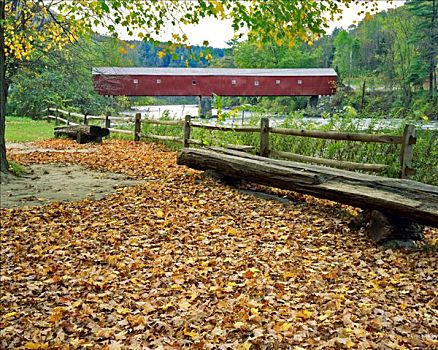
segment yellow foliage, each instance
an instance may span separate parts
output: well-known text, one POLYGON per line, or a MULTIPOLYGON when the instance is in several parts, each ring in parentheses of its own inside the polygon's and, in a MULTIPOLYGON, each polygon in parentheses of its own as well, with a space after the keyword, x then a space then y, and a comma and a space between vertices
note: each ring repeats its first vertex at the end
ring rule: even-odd
POLYGON ((190 331, 186 330, 188 329, 184 329, 183 333, 185 333, 183 334, 189 336, 193 339, 194 339, 198 336, 198 332, 197 334, 194 330, 190 331))
POLYGON ((278 46, 282 46, 284 42, 283 39, 279 38, 277 38, 276 43, 278 46))
POLYGON ((118 50, 120 53, 125 55, 129 52, 123 47, 119 47, 118 50))
POLYGON ((252 345, 248 340, 246 341, 242 344, 241 344, 236 348, 239 350, 247 350, 251 349, 252 345))
POLYGON ((372 14, 371 16, 370 12, 366 12, 364 19, 366 22, 372 19, 372 14))
POLYGON ((288 280, 295 277, 296 275, 296 273, 291 271, 285 271, 283 274, 283 278, 287 280, 288 280))
POLYGON ((313 313, 314 312, 312 312, 308 310, 300 310, 302 311, 298 312, 297 316, 303 318, 303 319, 307 319, 311 318, 311 317, 313 313))
POLYGON ((83 33, 82 21, 70 21, 68 25, 61 26, 52 19, 46 8, 42 8, 34 1, 23 1, 19 12, 8 3, 5 8, 6 14, 6 20, 4 25, 5 33, 5 56, 20 61, 31 59, 34 52, 47 52, 54 49, 61 49, 74 40, 83 33))
POLYGON ((280 327, 279 329, 281 332, 285 332, 291 329, 292 328, 292 324, 288 323, 290 322, 285 321, 280 327))
POLYGON ((41 349, 48 349, 48 344, 46 343, 41 343, 27 342, 24 346, 25 349, 32 349, 36 350, 41 349))
POLYGON ((226 232, 228 233, 226 234, 232 235, 236 235, 240 232, 239 231, 232 227, 227 227, 226 232))
POLYGON ((2 317, 5 319, 7 319, 12 317, 16 315, 18 313, 16 312, 11 312, 6 314, 2 317))

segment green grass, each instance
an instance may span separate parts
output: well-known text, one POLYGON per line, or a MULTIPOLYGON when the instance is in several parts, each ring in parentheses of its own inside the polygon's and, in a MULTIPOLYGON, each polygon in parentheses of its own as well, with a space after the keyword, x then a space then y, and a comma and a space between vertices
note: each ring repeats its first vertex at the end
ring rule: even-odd
POLYGON ((9 170, 13 175, 18 176, 22 176, 22 175, 27 173, 27 171, 25 167, 17 162, 13 161, 8 161, 9 165, 9 170))
POLYGON ((7 142, 22 142, 35 141, 40 140, 49 139, 53 137, 54 123, 50 123, 46 121, 42 120, 34 120, 28 117, 24 117, 6 116, 6 125, 5 138, 7 142))

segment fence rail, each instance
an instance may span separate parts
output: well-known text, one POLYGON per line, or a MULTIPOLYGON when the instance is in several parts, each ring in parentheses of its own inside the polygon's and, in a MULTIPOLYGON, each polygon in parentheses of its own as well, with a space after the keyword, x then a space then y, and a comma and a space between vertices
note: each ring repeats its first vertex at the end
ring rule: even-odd
MULTIPOLYGON (((383 164, 375 164, 336 160, 302 155, 294 153, 274 150, 270 149, 269 142, 270 134, 316 138, 328 140, 338 140, 356 142, 367 142, 393 144, 401 144, 399 157, 400 161, 400 178, 406 178, 416 172, 412 169, 413 146, 416 142, 415 126, 406 124, 403 135, 392 135, 357 133, 282 128, 270 127, 268 118, 262 118, 259 127, 253 126, 231 126, 204 124, 197 122, 193 122, 191 116, 186 116, 184 120, 165 120, 141 119, 141 113, 136 113, 134 117, 126 116, 95 116, 71 112, 60 109, 47 108, 47 118, 71 125, 79 125, 69 119, 73 117, 80 119, 85 125, 90 120, 102 120, 107 128, 113 133, 132 135, 134 140, 138 141, 143 138, 162 141, 182 143, 183 147, 194 145, 203 146, 203 141, 191 138, 193 128, 231 132, 260 133, 260 143, 258 154, 265 157, 277 157, 300 162, 306 162, 348 170, 358 170, 379 173, 386 170, 390 166, 383 164), (182 137, 142 133, 142 124, 182 127, 182 137), (111 120, 129 121, 134 123, 134 130, 111 128, 111 120), (60 115, 67 117, 63 119, 60 115)), ((226 148, 243 151, 254 151, 256 147, 249 145, 239 145, 227 144, 226 148)))
POLYGON ((260 128, 251 126, 240 126, 236 127, 230 126, 219 126, 206 124, 198 123, 193 123, 193 121, 190 125, 192 127, 210 130, 228 131, 239 132, 260 132, 260 128))
POLYGON ((276 134, 307 137, 316 138, 336 140, 350 141, 369 142, 384 143, 395 144, 401 144, 402 140, 402 136, 386 135, 378 135, 362 133, 350 133, 330 131, 319 131, 298 129, 278 128, 270 128, 270 132, 276 134))
POLYGON ((55 116, 51 115, 49 115, 48 114, 47 119, 53 119, 53 120, 62 122, 68 125, 80 125, 77 123, 75 123, 71 121, 70 120, 55 116))
POLYGON ((279 151, 271 150, 270 155, 278 157, 300 162, 313 163, 317 163, 319 164, 346 170, 361 170, 371 172, 381 172, 389 168, 389 166, 384 164, 380 164, 360 163, 356 162, 335 160, 316 157, 302 155, 294 153, 279 151))
POLYGON ((143 122, 154 125, 158 125, 175 126, 182 126, 184 125, 184 121, 182 120, 162 120, 146 119, 142 119, 142 123, 143 122))

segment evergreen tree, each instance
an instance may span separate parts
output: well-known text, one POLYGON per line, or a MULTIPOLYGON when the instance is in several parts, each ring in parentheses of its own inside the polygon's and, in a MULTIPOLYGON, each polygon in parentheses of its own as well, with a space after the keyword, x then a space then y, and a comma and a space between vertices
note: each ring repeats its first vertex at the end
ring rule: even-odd
POLYGON ((438 0, 430 0, 426 1, 422 0, 409 0, 406 4, 409 11, 419 19, 419 24, 416 31, 413 33, 414 39, 422 50, 420 51, 422 56, 428 67, 429 83, 429 98, 432 99, 437 89, 437 78, 436 71, 437 65, 438 43, 438 0))

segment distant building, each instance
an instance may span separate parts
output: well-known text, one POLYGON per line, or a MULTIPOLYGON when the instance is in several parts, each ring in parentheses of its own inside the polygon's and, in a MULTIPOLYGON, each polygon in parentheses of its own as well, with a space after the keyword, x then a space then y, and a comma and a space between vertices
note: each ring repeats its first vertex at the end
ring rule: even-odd
POLYGON ((333 95, 336 91, 337 74, 335 70, 327 68, 307 69, 255 69, 201 68, 159 68, 139 67, 131 68, 109 67, 93 68, 93 78, 96 91, 102 95, 151 96, 211 96, 215 95, 224 96, 313 96, 314 99, 321 95, 333 95))

